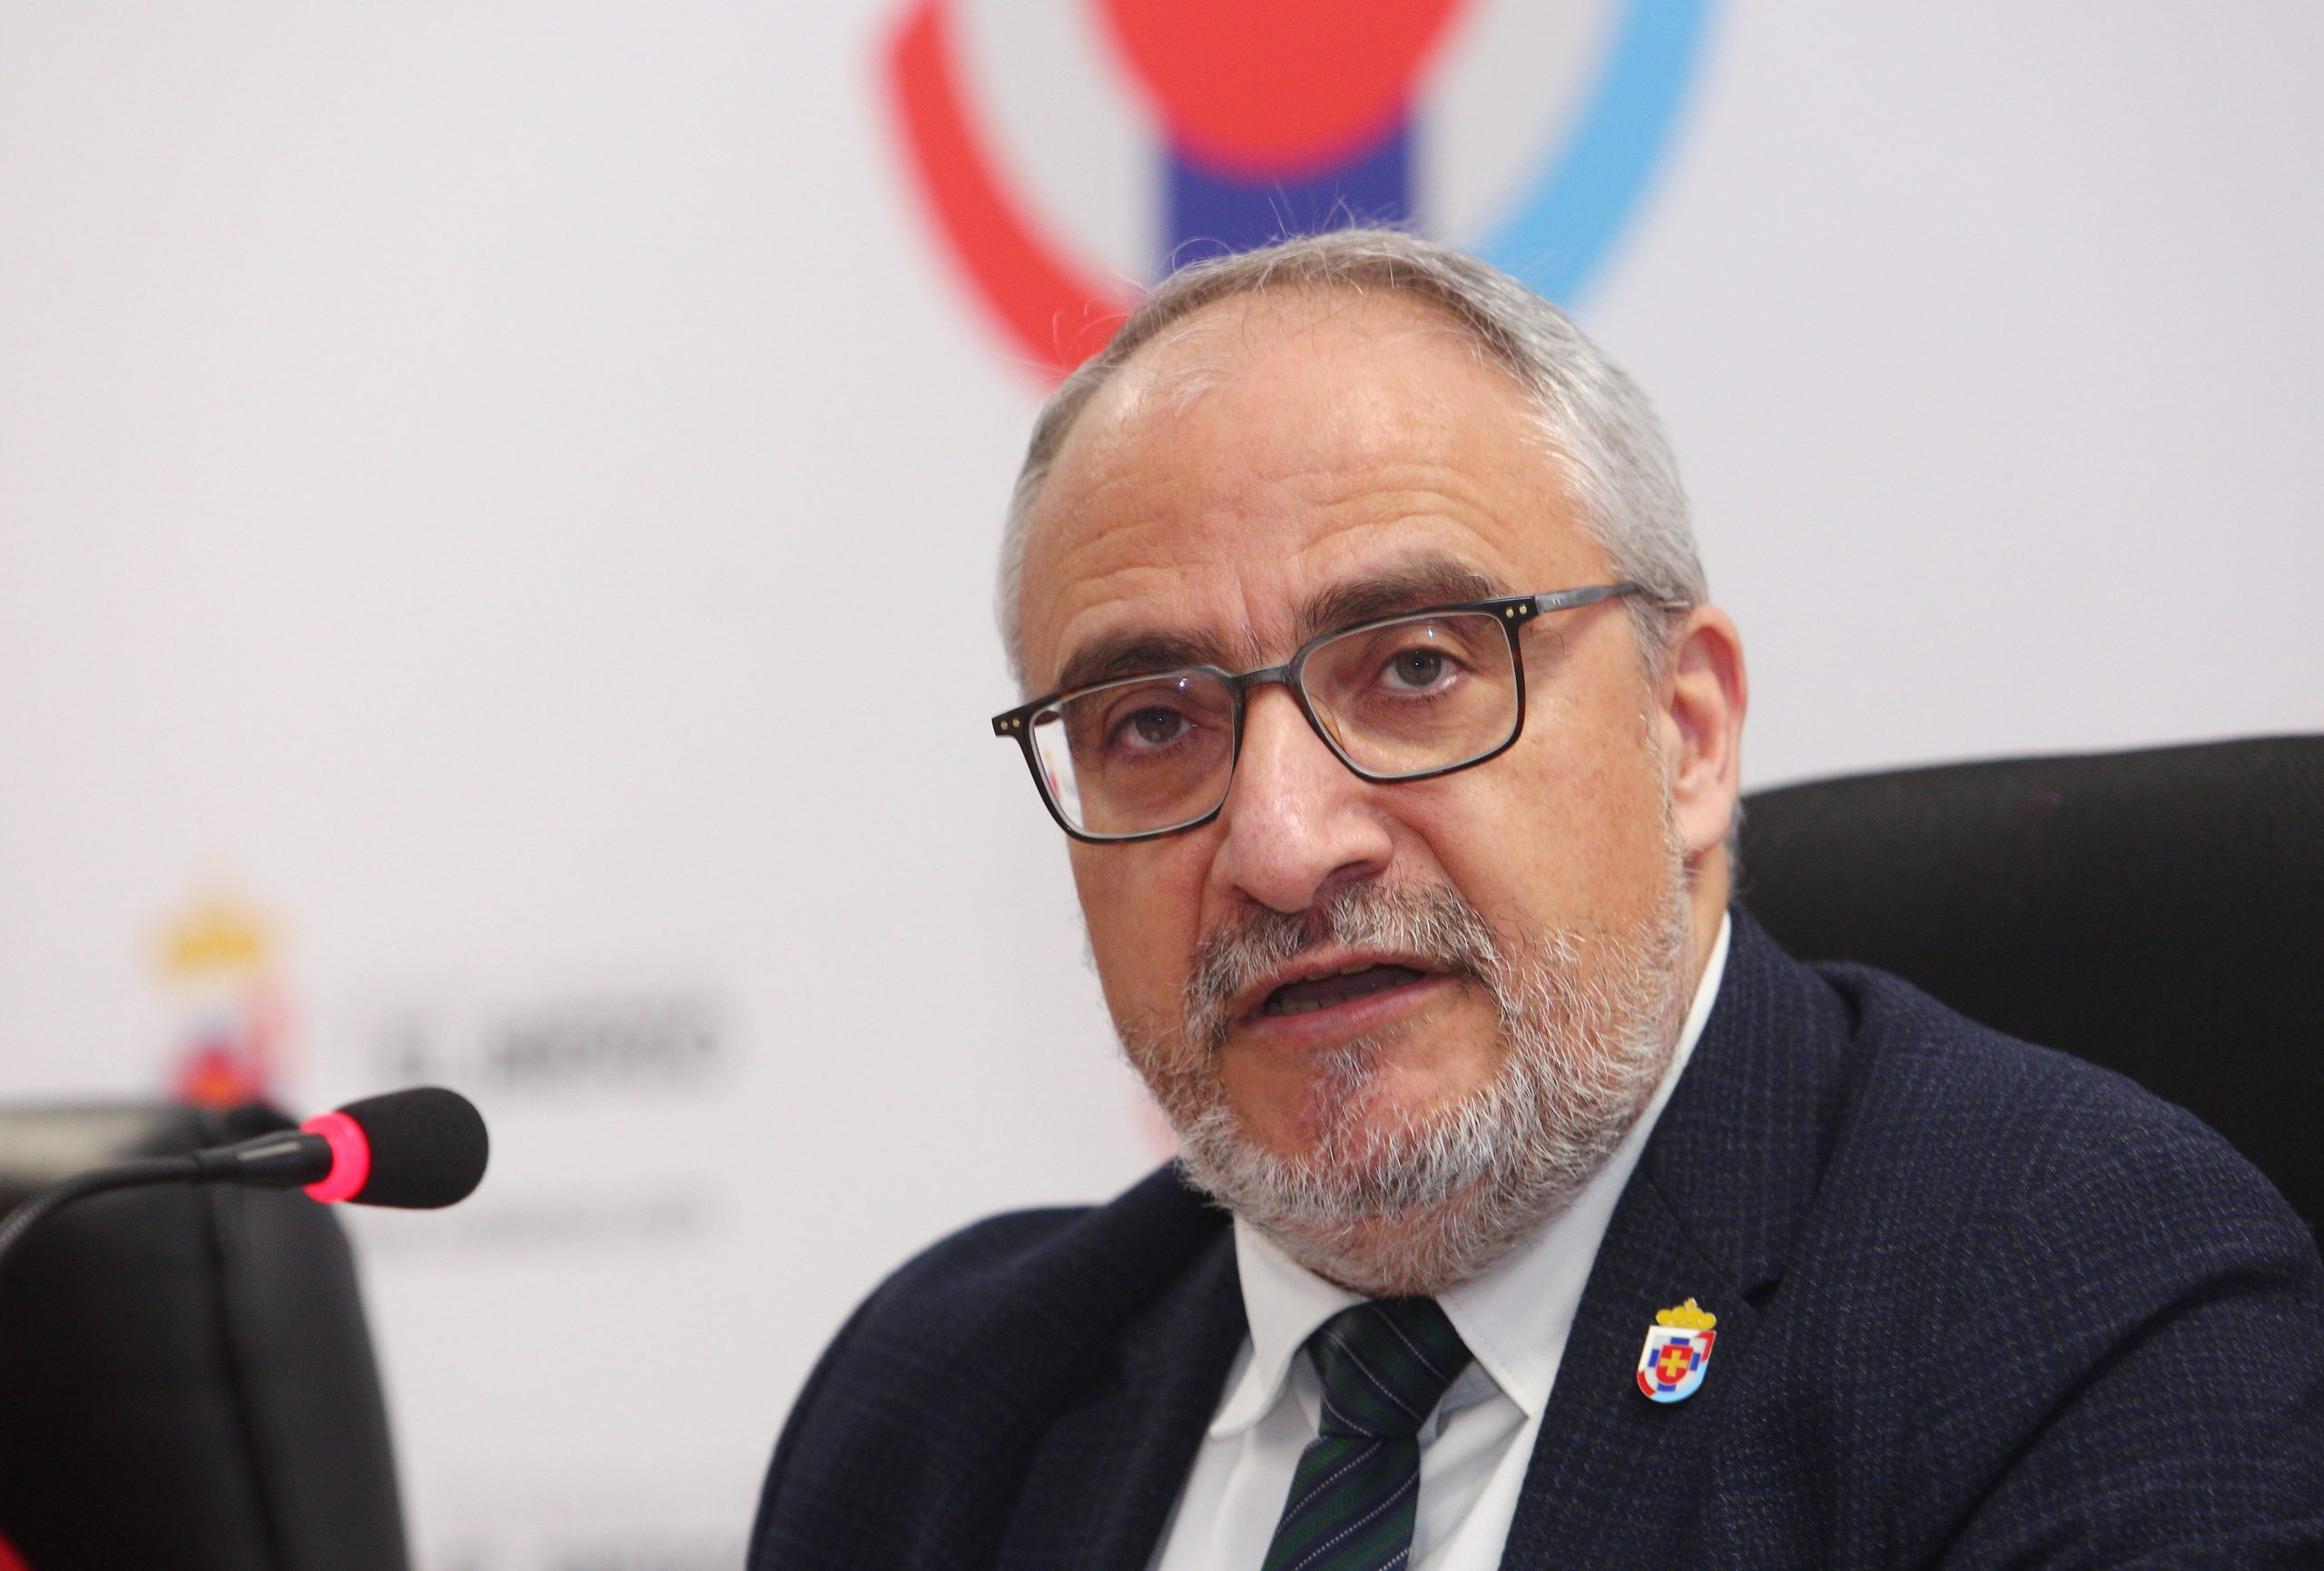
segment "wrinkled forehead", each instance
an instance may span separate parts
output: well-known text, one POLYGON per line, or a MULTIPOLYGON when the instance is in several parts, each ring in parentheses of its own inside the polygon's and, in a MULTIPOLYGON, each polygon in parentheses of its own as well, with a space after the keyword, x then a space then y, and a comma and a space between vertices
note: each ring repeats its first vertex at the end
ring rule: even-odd
POLYGON ((1091 400, 1062 444, 1029 517, 1018 618, 1027 678, 1036 692, 1053 688, 1079 649, 1149 632, 1208 642, 1224 666, 1271 661, 1311 630, 1316 605, 1378 598, 1376 579, 1513 594, 1558 586, 1600 559, 1572 524, 1562 478, 1531 397, 1437 306, 1405 297, 1333 290, 1244 295, 1197 312, 1138 351, 1091 400))

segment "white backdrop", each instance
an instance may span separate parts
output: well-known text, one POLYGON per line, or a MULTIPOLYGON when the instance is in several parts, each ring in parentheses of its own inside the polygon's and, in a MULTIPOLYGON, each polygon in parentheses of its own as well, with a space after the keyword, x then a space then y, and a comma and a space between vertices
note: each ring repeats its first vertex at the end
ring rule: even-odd
MULTIPOLYGON (((420 1555, 428 1571, 668 1571, 734 1563, 774 1430, 820 1343, 881 1273, 939 1232, 994 1209, 1106 1196, 1160 1150, 1086 972, 1059 838, 984 717, 1009 701, 986 591, 1000 505, 1040 384, 976 304, 907 173, 880 66, 902 4, 130 4, 23 0, 0 11, 0 1096, 159 1090, 208 1031, 274 1022, 278 1094, 304 1110, 424 1075, 468 1089, 493 1121, 494 1171, 476 1201, 443 1217, 355 1216, 420 1555), (165 936, 209 902, 208 936, 165 964, 165 936)), ((2317 727, 2324 479, 2324 11, 2306 0, 2030 6, 1981 0, 1939 7, 1718 5, 1659 164, 1578 310, 1660 400, 1686 464, 1718 597, 1740 618, 1754 677, 1750 783, 1901 763, 2317 727)))

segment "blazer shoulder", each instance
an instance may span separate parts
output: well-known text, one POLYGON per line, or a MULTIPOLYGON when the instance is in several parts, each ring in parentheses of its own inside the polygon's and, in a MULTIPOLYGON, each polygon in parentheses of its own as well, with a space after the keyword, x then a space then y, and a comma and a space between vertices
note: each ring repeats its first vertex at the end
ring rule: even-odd
POLYGON ((2201 1564, 2271 1564, 2259 1549, 2280 1539, 2312 1546, 2324 1525, 2324 1270, 2310 1231, 2261 1174, 2201 1120, 2112 1072, 1977 1025, 1899 979, 1857 967, 1822 970, 1853 1013, 1838 1130, 1813 1234, 1822 1289, 1842 1310, 1836 1345, 1869 1349, 1896 1394, 1880 1418, 1903 1481, 1892 1529, 1901 1543, 1951 1543, 1952 1565, 2036 1564, 2041 1546, 2073 1542, 2095 1563, 2126 1561, 2158 1546, 2206 1546, 2201 1564), (2107 1509, 2078 1512, 2072 1502, 2102 1499, 2107 1509))
POLYGON ((983 1218, 936 1240, 896 1268, 868 1294, 863 1309, 881 1313, 970 1303, 995 1294, 1007 1295, 1027 1276, 1038 1276, 1061 1240, 1067 1240, 1100 1209, 1095 1205, 1029 1208, 983 1218))
POLYGON ((1852 1143, 1875 1142, 1888 1157, 1890 1182, 1978 1199, 1975 1214, 2004 1220, 2014 1236, 2041 1240, 2063 1230, 2083 1238, 2102 1217, 2113 1217, 2146 1236, 2183 1231, 2217 1238, 2223 1225, 2285 1245, 2309 1239, 2307 1228, 2253 1166, 2197 1116, 2149 1092, 2127 1077, 2058 1051, 2019 1041, 1965 1017, 1901 978, 1860 966, 1818 966, 1850 1010, 1854 1039, 1847 1061, 1844 1125, 1852 1143))
POLYGON ((1019 1211, 981 1220, 941 1240, 902 1266, 871 1293, 827 1349, 792 1408, 769 1469, 753 1540, 751 1566, 786 1567, 881 1564, 940 1566, 968 1555, 956 1531, 997 1532, 999 1525, 963 1504, 1004 1497, 1000 1480, 1023 1464, 1022 1450, 1055 1410, 1071 1402, 1129 1323, 1221 1239, 1223 1214, 1211 1210, 1165 1168, 1104 1206, 1019 1211))
POLYGON ((1223 1226, 1225 1217, 1187 1188, 1172 1168, 1165 1167, 1103 1205, 1025 1210, 986 1218, 946 1237, 901 1266, 871 1294, 859 1314, 859 1333, 877 1337, 891 1328, 919 1341, 975 1342, 1060 1312, 1070 1318, 1102 1317, 1110 1305, 1132 1312, 1223 1226))

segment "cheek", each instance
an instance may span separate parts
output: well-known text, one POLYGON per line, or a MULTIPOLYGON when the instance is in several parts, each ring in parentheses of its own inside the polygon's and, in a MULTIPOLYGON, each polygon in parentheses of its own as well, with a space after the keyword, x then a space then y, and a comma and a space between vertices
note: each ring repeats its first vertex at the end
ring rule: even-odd
POLYGON ((1522 931, 1588 928, 1631 920, 1656 906, 1665 857, 1661 791, 1657 766, 1634 720, 1597 746, 1579 746, 1545 728, 1538 738, 1531 723, 1517 748, 1475 771, 1447 777, 1425 803, 1416 824, 1454 886, 1494 924, 1522 931))
POLYGON ((1118 1015, 1174 1009, 1191 966, 1199 931, 1200 871, 1190 835, 1129 845, 1095 846, 1075 843, 1070 854, 1078 894, 1108 1005, 1118 1015))

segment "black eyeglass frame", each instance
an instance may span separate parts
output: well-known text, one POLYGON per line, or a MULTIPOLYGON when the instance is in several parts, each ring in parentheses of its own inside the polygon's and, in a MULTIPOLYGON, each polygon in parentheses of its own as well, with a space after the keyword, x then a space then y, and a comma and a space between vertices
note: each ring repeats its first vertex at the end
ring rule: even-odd
POLYGON ((1319 634, 1301 646, 1285 663, 1236 674, 1208 665, 1173 667, 1054 692, 991 717, 993 734, 1018 742, 1042 803, 1058 826, 1071 838, 1088 844, 1117 845, 1148 840, 1187 832, 1212 822, 1223 809, 1240 756, 1249 689, 1271 684, 1285 686, 1311 728, 1342 764, 1359 778, 1374 783, 1397 783, 1438 777, 1486 763, 1513 746, 1522 734, 1526 715, 1525 668, 1520 630, 1539 617, 1644 592, 1642 584, 1626 582, 1429 607, 1383 616, 1319 634), (1315 715, 1304 687, 1303 669, 1315 650, 1341 637, 1404 622, 1461 613, 1491 613, 1509 642, 1517 710, 1508 737, 1488 751, 1453 764, 1412 773, 1382 774, 1368 770, 1354 761, 1315 715), (1116 687, 1154 681, 1181 674, 1199 674, 1221 680, 1231 693, 1233 706, 1228 786, 1213 807, 1196 817, 1165 827, 1123 835, 1094 834, 1074 827, 1054 798, 1032 739, 1032 718, 1041 711, 1074 698, 1116 687))

